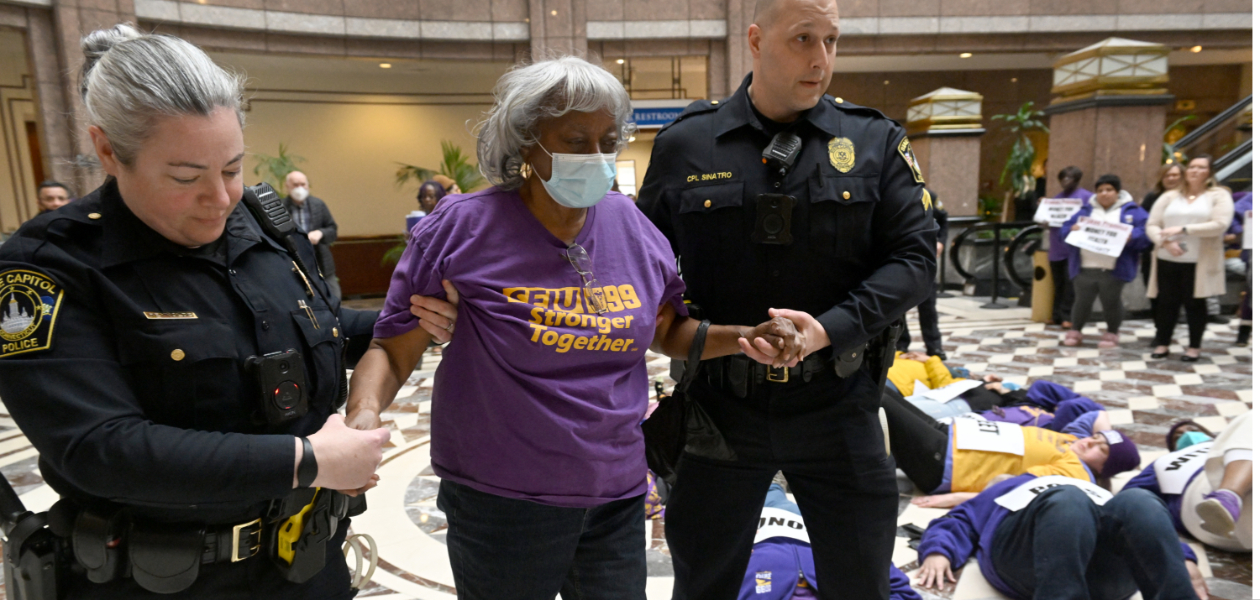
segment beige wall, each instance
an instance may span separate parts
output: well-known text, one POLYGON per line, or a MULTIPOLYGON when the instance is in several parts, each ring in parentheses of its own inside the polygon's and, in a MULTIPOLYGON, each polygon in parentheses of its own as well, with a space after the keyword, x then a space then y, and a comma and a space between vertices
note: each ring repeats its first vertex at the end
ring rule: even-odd
POLYGON ((26 123, 35 121, 37 117, 23 34, 17 31, 0 30, 0 231, 7 232, 15 230, 24 220, 30 218, 36 212, 35 195, 36 180, 27 135, 26 123))

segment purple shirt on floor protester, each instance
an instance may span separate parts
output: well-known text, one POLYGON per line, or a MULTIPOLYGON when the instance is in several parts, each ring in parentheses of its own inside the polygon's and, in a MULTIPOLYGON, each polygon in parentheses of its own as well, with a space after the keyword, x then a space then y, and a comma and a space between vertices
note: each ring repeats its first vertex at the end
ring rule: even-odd
POLYGON ((416 328, 419 321, 409 312, 411 294, 446 298, 440 281, 449 279, 459 292, 458 333, 446 349, 435 377, 432 416, 432 461, 436 475, 490 494, 556 506, 587 508, 645 493, 647 467, 639 425, 647 408, 648 386, 644 354, 654 338, 657 308, 669 301, 680 315, 688 314, 680 296, 684 290, 668 242, 626 196, 613 192, 591 209, 576 243, 586 249, 609 308, 605 315, 594 314, 581 293, 583 280, 565 255, 566 245, 547 231, 514 193, 492 189, 446 200, 418 224, 392 278, 385 304, 374 331, 377 338, 395 337, 416 328))
MULTIPOLYGON (((1048 260, 1053 261, 1068 260, 1070 252, 1070 247, 1057 233, 1057 231, 1050 231, 1049 240, 1048 260)), ((1093 193, 1079 186, 1070 193, 1061 193, 1053 198, 1077 198, 1082 200, 1083 204, 1088 202, 1093 193)))

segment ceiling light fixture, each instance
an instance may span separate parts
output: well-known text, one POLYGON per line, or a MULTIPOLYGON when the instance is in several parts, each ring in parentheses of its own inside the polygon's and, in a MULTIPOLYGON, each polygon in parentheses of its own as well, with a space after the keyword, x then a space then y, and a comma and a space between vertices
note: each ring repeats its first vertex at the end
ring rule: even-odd
POLYGON ((388 69, 392 68, 392 64, 390 63, 380 63, 379 66, 383 69, 388 69))
POLYGON ((552 16, 556 16, 558 15, 558 11, 556 10, 552 10, 551 13, 552 16))
POLYGON ((625 59, 617 59, 616 62, 616 64, 621 65, 625 63, 625 59))
POLYGON ((969 52, 964 52, 959 55, 961 59, 962 58, 970 58, 974 55, 973 54, 969 52))
POLYGON ((1202 51, 1203 47, 1201 45, 1198 45, 1191 47, 1190 50, 1193 53, 1198 53, 1202 51))
POLYGON ((636 141, 636 137, 634 136, 632 136, 628 138, 628 142, 632 142, 636 141))
POLYGON ((884 85, 889 85, 890 83, 890 81, 888 80, 884 80, 884 85))
POLYGON ((1017 82, 1018 80, 1019 79, 1014 77, 1009 81, 1013 82, 1017 82))

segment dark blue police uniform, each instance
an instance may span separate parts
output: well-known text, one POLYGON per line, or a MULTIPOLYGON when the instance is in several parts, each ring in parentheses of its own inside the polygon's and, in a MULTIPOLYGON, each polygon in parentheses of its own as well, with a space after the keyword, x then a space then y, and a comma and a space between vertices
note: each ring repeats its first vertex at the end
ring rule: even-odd
MULTIPOLYGON (((0 250, 0 394, 13 417, 40 453, 39 467, 46 482, 75 506, 106 511, 121 507, 129 521, 176 530, 206 527, 208 534, 195 584, 169 598, 348 598, 353 595, 340 549, 349 520, 343 520, 327 548, 325 568, 303 585, 286 582, 268 555, 265 540, 258 554, 240 561, 259 540, 255 527, 232 528, 262 517, 270 502, 291 493, 294 468, 294 437, 315 433, 343 400, 343 346, 350 335, 370 335, 375 313, 342 309, 315 273, 308 284, 295 270, 293 258, 264 233, 242 202, 229 217, 220 241, 194 250, 178 246, 148 227, 127 208, 113 180, 65 208, 31 219, 0 250), (261 402, 258 381, 246 370, 246 358, 293 349, 302 353, 307 374, 311 410, 298 420, 271 427, 256 415, 261 402), (235 536, 242 551, 234 558, 227 547, 235 536)), ((156 597, 125 576, 106 583, 89 583, 81 573, 71 578, 69 597, 116 598, 156 597)), ((314 266, 316 258, 304 235, 296 234, 304 263, 314 266)))
POLYGON ((921 176, 902 127, 875 111, 828 96, 790 125, 773 123, 756 112, 748 96, 751 74, 730 99, 693 103, 679 119, 659 132, 638 205, 666 236, 679 256, 690 299, 712 322, 750 325, 766 321, 768 308, 796 309, 817 317, 832 344, 791 370, 769 370, 740 356, 706 361, 689 393, 706 410, 737 457, 732 461, 685 452, 670 500, 666 531, 675 569, 675 600, 735 598, 750 554, 764 493, 777 469, 784 471, 808 525, 819 570, 820 598, 886 598, 898 500, 893 467, 885 452, 878 416, 882 372, 866 368, 841 378, 834 361, 858 357, 864 346, 929 294, 935 267, 935 225, 921 176), (790 216, 791 244, 766 244, 757 242, 759 194, 784 194, 796 199, 790 216), (786 174, 762 161, 762 152, 781 128, 798 134, 804 146, 786 174))

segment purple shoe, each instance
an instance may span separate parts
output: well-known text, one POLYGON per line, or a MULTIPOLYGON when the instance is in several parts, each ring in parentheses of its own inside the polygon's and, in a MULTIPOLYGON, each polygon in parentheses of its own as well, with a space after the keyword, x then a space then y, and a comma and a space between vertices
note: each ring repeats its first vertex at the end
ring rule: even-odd
POLYGON ((1241 508, 1241 501, 1235 493, 1227 490, 1219 490, 1207 494, 1202 501, 1195 508, 1196 513, 1202 521, 1203 529, 1216 535, 1227 537, 1235 530, 1235 524, 1239 517, 1241 508))

